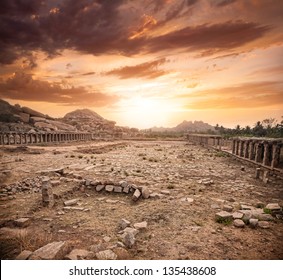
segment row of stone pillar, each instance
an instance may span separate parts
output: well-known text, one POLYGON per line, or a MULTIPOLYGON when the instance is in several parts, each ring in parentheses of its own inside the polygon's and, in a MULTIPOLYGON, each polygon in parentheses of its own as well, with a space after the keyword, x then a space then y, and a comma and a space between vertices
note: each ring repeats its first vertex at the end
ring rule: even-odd
POLYGON ((227 144, 223 138, 219 136, 198 135, 190 134, 186 136, 188 140, 197 144, 205 145, 208 146, 212 146, 220 150, 222 146, 227 144))
POLYGON ((242 139, 233 139, 232 146, 232 153, 240 157, 246 158, 253 161, 260 163, 266 166, 270 166, 273 168, 278 166, 280 161, 280 156, 282 144, 282 141, 268 140, 264 140, 242 139))
POLYGON ((92 140, 92 134, 88 133, 18 133, 12 132, 14 133, 0 133, 0 144, 3 145, 32 144, 43 143, 54 143, 60 142, 83 141, 88 141, 92 140))

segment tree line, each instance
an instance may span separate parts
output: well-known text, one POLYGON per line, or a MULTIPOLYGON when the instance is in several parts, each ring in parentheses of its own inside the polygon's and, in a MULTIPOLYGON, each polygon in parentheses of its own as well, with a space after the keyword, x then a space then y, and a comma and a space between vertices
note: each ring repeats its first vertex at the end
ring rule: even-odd
POLYGON ((238 125, 234 128, 226 128, 222 126, 219 126, 219 124, 216 124, 215 129, 217 133, 223 136, 230 137, 240 136, 249 137, 262 137, 279 138, 283 138, 283 115, 282 118, 281 122, 279 122, 274 118, 270 118, 259 121, 256 122, 253 127, 249 126, 242 127, 238 125))

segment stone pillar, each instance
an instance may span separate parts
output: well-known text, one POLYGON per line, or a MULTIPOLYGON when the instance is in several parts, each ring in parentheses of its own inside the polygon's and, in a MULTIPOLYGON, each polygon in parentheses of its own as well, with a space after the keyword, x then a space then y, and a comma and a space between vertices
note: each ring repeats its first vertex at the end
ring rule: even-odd
POLYGON ((256 148, 255 161, 258 162, 262 162, 262 152, 263 144, 259 142, 257 143, 256 144, 256 148))
POLYGON ((242 157, 244 156, 244 140, 240 140, 239 149, 239 156, 242 157))
POLYGON ((256 168, 256 172, 255 177, 257 179, 259 179, 260 175, 261 168, 260 170, 260 168, 256 168))
POLYGON ((239 155, 239 141, 237 138, 236 142, 235 155, 239 155))
POLYGON ((232 139, 232 154, 235 154, 236 146, 236 140, 234 139, 232 139))
POLYGON ((254 150, 255 142, 253 141, 251 141, 249 145, 249 158, 250 160, 254 160, 255 156, 254 150))
POLYGON ((244 150, 244 157, 247 158, 249 157, 249 147, 250 141, 248 140, 245 141, 244 150))
POLYGON ((43 206, 51 208, 54 204, 54 197, 51 184, 50 182, 50 178, 46 176, 42 178, 42 202, 43 206))
POLYGON ((276 143, 275 142, 272 146, 272 157, 271 166, 272 168, 276 168, 279 165, 280 159, 281 145, 276 143))
POLYGON ((267 142, 265 142, 264 145, 264 152, 263 161, 263 165, 270 166, 271 160, 270 162, 271 153, 272 153, 270 148, 271 148, 270 144, 267 142))

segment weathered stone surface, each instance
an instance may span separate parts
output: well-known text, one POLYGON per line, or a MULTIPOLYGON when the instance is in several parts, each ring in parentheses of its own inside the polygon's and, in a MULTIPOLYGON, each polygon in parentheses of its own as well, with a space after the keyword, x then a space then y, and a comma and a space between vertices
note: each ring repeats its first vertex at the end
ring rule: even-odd
POLYGON ((239 212, 235 212, 231 215, 233 215, 233 219, 242 219, 244 215, 244 214, 239 212))
MULTIPOLYGON (((131 259, 131 256, 129 252, 124 248, 123 249, 120 245, 120 247, 114 248, 113 251, 117 256, 117 259, 120 260, 127 260, 131 259)), ((123 244, 122 242, 121 244, 123 244)))
POLYGON ((106 184, 105 189, 107 192, 112 192, 114 190, 114 186, 112 185, 107 185, 106 184))
POLYGON ((224 211, 222 211, 217 213, 216 214, 216 219, 222 220, 226 219, 224 220, 231 220, 232 218, 232 214, 228 212, 224 211))
POLYGON ((70 252, 70 253, 65 256, 65 259, 70 260, 80 260, 90 258, 93 256, 93 252, 87 250, 81 249, 75 249, 70 252))
POLYGON ((101 191, 106 187, 104 185, 100 185, 100 184, 96 186, 96 191, 100 192, 101 191))
POLYGON ((264 214, 255 214, 254 213, 253 218, 256 218, 261 221, 272 221, 275 219, 271 216, 273 215, 262 213, 264 214))
POLYGON ((267 204, 265 208, 272 211, 276 210, 280 210, 281 208, 278 203, 269 203, 271 204, 267 204))
POLYGON ((82 211, 86 209, 82 207, 81 207, 80 207, 67 206, 62 208, 65 210, 73 210, 82 211))
POLYGON ((130 226, 131 222, 125 219, 121 219, 118 226, 119 226, 120 229, 123 230, 128 227, 130 226))
POLYGON ((41 260, 39 259, 46 260, 57 260, 62 259, 65 255, 68 248, 67 243, 64 241, 59 241, 57 242, 53 242, 46 245, 33 252, 29 259, 34 260, 41 260))
POLYGON ((115 260, 117 259, 117 255, 111 250, 103 250, 105 251, 101 251, 97 253, 96 252, 96 256, 98 260, 115 260))
POLYGON ((147 227, 147 222, 146 221, 142 221, 144 222, 136 223, 133 225, 135 229, 140 230, 148 228, 147 227))
POLYGON ((20 218, 16 220, 15 219, 14 223, 16 226, 21 227, 25 227, 29 226, 30 222, 30 219, 28 218, 20 218))
POLYGON ((129 227, 126 227, 123 231, 123 233, 132 233, 135 237, 139 232, 137 229, 129 227))
POLYGON ((150 194, 150 198, 162 198, 163 195, 155 192, 150 194))
POLYGON ((234 224, 235 227, 241 228, 245 226, 245 223, 240 219, 235 219, 233 224, 234 224))
POLYGON ((128 183, 125 181, 120 181, 119 184, 122 188, 128 187, 128 183))
POLYGON ((128 186, 124 187, 123 188, 123 192, 128 194, 130 191, 130 187, 128 186))
POLYGON ((114 192, 119 193, 123 192, 122 191, 122 187, 118 186, 115 186, 114 188, 114 192))
POLYGON ((133 202, 134 201, 136 201, 140 198, 141 194, 141 193, 139 189, 136 189, 132 197, 133 202))
POLYGON ((78 203, 79 199, 74 199, 70 200, 64 201, 64 205, 66 206, 70 206, 75 205, 78 203))
POLYGON ((60 180, 51 180, 50 182, 52 186, 52 187, 60 185, 60 180))
POLYGON ((181 198, 181 202, 193 203, 194 201, 194 199, 187 197, 183 198, 181 198))
POLYGON ((135 235, 131 232, 125 232, 121 237, 122 241, 125 245, 128 248, 132 248, 135 243, 136 239, 135 241, 135 235))
POLYGON ((33 251, 25 250, 23 251, 14 259, 19 260, 26 260, 31 256, 32 252, 33 251))
POLYGON ((143 186, 142 189, 142 196, 144 199, 148 199, 150 195, 150 194, 149 190, 147 186, 143 186))
POLYGON ((26 113, 20 113, 22 112, 18 113, 18 114, 23 122, 28 123, 29 123, 30 117, 30 115, 26 113))
POLYGON ((160 193, 166 195, 170 195, 170 191, 168 190, 161 190, 160 193))
POLYGON ((261 228, 266 229, 270 228, 270 225, 268 221, 259 221, 258 223, 258 227, 261 228))
POLYGON ((254 207, 249 205, 241 204, 241 206, 240 206, 242 210, 250 210, 254 209, 254 207))
POLYGON ((224 205, 223 207, 223 211, 232 212, 233 211, 233 207, 229 205, 224 205))
POLYGON ((258 219, 251 218, 249 221, 249 223, 252 228, 256 228, 258 224, 259 220, 258 222, 258 219))

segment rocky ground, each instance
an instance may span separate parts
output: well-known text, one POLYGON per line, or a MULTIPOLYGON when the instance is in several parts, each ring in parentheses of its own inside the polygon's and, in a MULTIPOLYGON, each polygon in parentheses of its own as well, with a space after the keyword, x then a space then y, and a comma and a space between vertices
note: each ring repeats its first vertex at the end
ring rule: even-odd
POLYGON ((1 259, 191 259, 283 259, 283 222, 282 217, 283 195, 283 180, 273 175, 265 183, 260 179, 255 179, 255 166, 249 166, 222 153, 180 141, 141 141, 108 142, 82 143, 76 146, 4 147, 0 149, 1 168, 0 211, 0 249, 1 259), (42 187, 48 184, 47 201, 42 202, 42 187))

